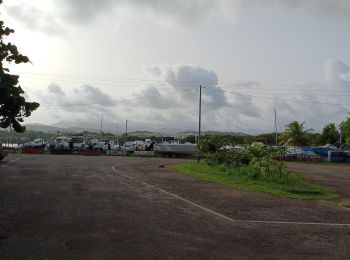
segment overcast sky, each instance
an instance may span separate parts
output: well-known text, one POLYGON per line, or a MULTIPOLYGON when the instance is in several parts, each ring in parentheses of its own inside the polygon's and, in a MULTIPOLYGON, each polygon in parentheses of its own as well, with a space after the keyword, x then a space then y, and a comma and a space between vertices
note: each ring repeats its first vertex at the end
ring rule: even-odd
POLYGON ((198 86, 203 84, 203 129, 255 133, 272 131, 274 127, 273 108, 277 109, 280 128, 293 120, 306 121, 306 126, 319 131, 325 123, 342 121, 350 111, 350 15, 350 0, 166 0, 5 0, 1 8, 1 14, 7 24, 17 31, 10 39, 33 63, 11 67, 12 72, 21 73, 20 81, 29 100, 40 101, 41 106, 26 123, 54 124, 60 122, 61 126, 83 126, 98 128, 102 113, 106 128, 112 128, 128 119, 131 129, 158 130, 195 130, 198 123, 198 86))

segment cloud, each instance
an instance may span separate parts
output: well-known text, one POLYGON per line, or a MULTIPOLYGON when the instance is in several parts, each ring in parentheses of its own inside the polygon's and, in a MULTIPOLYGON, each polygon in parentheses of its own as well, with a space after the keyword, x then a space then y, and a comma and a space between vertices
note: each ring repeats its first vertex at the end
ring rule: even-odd
POLYGON ((199 86, 202 85, 203 89, 202 94, 203 100, 203 104, 212 109, 217 109, 227 105, 225 94, 222 89, 217 86, 218 82, 218 75, 213 71, 195 65, 179 64, 177 65, 168 65, 154 66, 147 70, 151 75, 152 77, 165 82, 174 90, 179 91, 178 97, 179 95, 182 103, 183 102, 192 104, 197 102, 199 95, 199 86))
POLYGON ((115 1, 111 0, 55 0, 56 5, 62 8, 61 12, 63 17, 68 20, 80 24, 90 24, 101 15, 111 14, 115 5, 115 1))
POLYGON ((350 23, 350 15, 349 17, 350 9, 350 2, 346 0, 326 0, 328 1, 318 0, 268 0, 262 1, 256 0, 252 0, 251 3, 257 4, 263 6, 280 6, 286 8, 298 9, 303 11, 308 14, 331 18, 331 19, 338 20, 344 22, 348 24, 350 23))
POLYGON ((12 17, 17 21, 21 22, 25 27, 31 30, 37 31, 41 31, 50 34, 54 34, 63 33, 62 27, 58 20, 55 16, 37 8, 26 3, 27 4, 16 5, 12 5, 6 6, 6 11, 8 15, 12 17))
POLYGON ((278 108, 281 114, 285 124, 293 120, 297 119, 301 121, 306 121, 310 127, 319 130, 327 123, 332 122, 338 123, 345 118, 350 109, 349 101, 350 89, 349 73, 350 71, 349 65, 339 60, 330 59, 324 63, 324 76, 318 81, 292 86, 279 94, 274 94, 274 103, 278 108), (294 92, 296 95, 283 95, 284 92, 294 92))
POLYGON ((260 117, 260 114, 258 108, 254 105, 253 100, 251 97, 243 94, 235 94, 234 99, 233 111, 234 110, 235 110, 241 115, 247 116, 250 117, 260 117))
POLYGON ((237 88, 243 88, 247 89, 252 88, 258 86, 260 86, 260 83, 256 81, 250 80, 246 81, 239 81, 234 84, 234 87, 237 88))
MULTIPOLYGON (((139 91, 134 94, 135 98, 140 98, 148 96, 155 96, 157 98, 137 100, 133 103, 133 107, 141 107, 140 113, 142 113, 144 118, 148 118, 152 115, 156 115, 156 120, 152 119, 151 122, 163 122, 164 128, 169 127, 180 129, 195 129, 198 122, 199 85, 203 85, 202 94, 202 108, 203 126, 207 129, 220 129, 234 127, 232 122, 241 123, 243 118, 259 118, 260 114, 251 97, 244 95, 232 95, 226 96, 225 91, 218 86, 218 76, 214 71, 196 65, 186 64, 180 64, 170 65, 164 64, 159 66, 152 66, 145 69, 145 77, 149 78, 152 83, 148 83, 143 90, 139 91)), ((258 86, 258 82, 240 82, 241 86, 246 85, 258 86)), ((132 112, 137 113, 135 108, 132 112)))
POLYGON ((69 0, 56 0, 57 4, 62 4, 67 10, 67 15, 74 20, 82 22, 88 22, 100 15, 120 9, 128 9, 133 11, 140 16, 150 17, 153 19, 168 20, 183 24, 195 24, 213 19, 230 20, 234 19, 242 8, 249 8, 253 6, 264 7, 269 8, 274 7, 278 7, 301 10, 308 14, 321 16, 343 21, 349 23, 350 21, 350 2, 346 0, 330 0, 326 1, 314 0, 310 0, 306 1, 302 0, 237 0, 233 1, 227 0, 193 0, 189 1, 181 0, 170 0, 166 1, 162 0, 126 0, 77 0, 73 1, 69 0))
POLYGON ((161 97, 149 101, 150 105, 159 108, 167 108, 177 106, 198 106, 199 90, 199 86, 203 85, 202 98, 202 103, 212 109, 217 109, 227 105, 224 93, 217 85, 218 81, 218 76, 214 71, 203 68, 199 66, 183 64, 168 65, 164 64, 159 66, 152 66, 145 69, 146 76, 155 82, 153 84, 149 83, 145 89, 139 93, 134 94, 136 97, 157 95, 161 95, 161 97))
POLYGON ((136 100, 133 102, 137 104, 142 102, 142 105, 146 105, 147 107, 159 109, 166 109, 177 106, 179 105, 174 97, 169 93, 165 91, 162 91, 156 87, 151 85, 149 85, 139 92, 135 94, 136 100))
POLYGON ((94 86, 87 85, 83 85, 81 86, 73 89, 73 93, 72 100, 81 101, 79 102, 86 103, 93 103, 95 104, 100 103, 104 106, 111 106, 113 101, 111 97, 106 93, 102 91, 98 88, 94 86))
POLYGON ((52 83, 40 91, 35 91, 29 92, 31 99, 38 100, 41 104, 40 109, 47 111, 52 111, 63 110, 68 113, 84 112, 84 114, 88 110, 93 110, 93 109, 106 112, 110 110, 114 105, 114 101, 111 96, 104 92, 100 89, 94 86, 84 85, 70 89, 68 88, 63 89, 62 87, 54 83, 52 83))
POLYGON ((100 120, 102 112, 111 126, 115 121, 123 122, 127 119, 131 120, 133 129, 144 130, 193 130, 197 128, 198 122, 198 98, 199 82, 205 86, 203 90, 202 117, 202 125, 204 130, 216 130, 237 131, 251 133, 272 132, 274 125, 273 111, 276 107, 280 126, 278 130, 283 130, 284 126, 295 120, 307 122, 307 126, 318 131, 327 123, 332 122, 338 123, 344 119, 350 110, 350 106, 341 104, 349 104, 348 98, 350 94, 349 65, 339 60, 328 60, 324 66, 325 70, 319 81, 303 83, 296 85, 280 87, 276 86, 271 90, 272 86, 266 86, 262 83, 253 81, 237 82, 223 88, 218 85, 219 78, 215 71, 191 64, 181 64, 153 66, 145 69, 146 74, 144 78, 145 85, 126 100, 119 102, 113 102, 120 99, 116 96, 106 92, 96 86, 86 85, 72 88, 52 84, 38 92, 26 92, 27 96, 42 103, 42 107, 34 115, 33 119, 49 117, 51 121, 69 120, 78 122, 83 126, 85 121, 94 124, 100 120), (72 104, 90 104, 92 105, 70 106, 72 104), (51 106, 64 104, 67 106, 51 106), (334 104, 340 105, 327 105, 327 103, 334 104))
POLYGON ((111 22, 116 23, 120 18, 135 19, 141 19, 148 22, 154 22, 161 26, 168 26, 179 25, 188 26, 200 24, 204 22, 215 20, 224 21, 234 21, 238 16, 241 9, 262 8, 270 9, 275 8, 294 9, 303 11, 306 15, 324 17, 350 24, 350 1, 344 0, 330 0, 326 1, 316 0, 237 0, 233 1, 227 0, 169 0, 167 1, 161 0, 65 0, 51 0, 52 10, 40 9, 26 2, 22 4, 7 4, 6 12, 15 19, 20 21, 27 27, 31 29, 44 31, 47 33, 63 32, 64 25, 68 25, 88 26, 100 19, 107 19, 111 22))
POLYGON ((65 94, 60 86, 56 84, 53 83, 51 84, 47 87, 47 92, 51 94, 56 94, 60 96, 65 96, 65 94))
POLYGON ((326 82, 332 84, 336 84, 342 86, 349 86, 350 88, 350 69, 349 65, 339 60, 337 60, 331 59, 326 62, 324 67, 325 77, 326 82))
POLYGON ((89 23, 92 21, 108 14, 118 15, 129 14, 151 20, 161 20, 163 23, 172 22, 183 24, 194 24, 207 19, 215 18, 230 17, 236 10, 238 6, 233 2, 225 0, 194 0, 190 1, 178 0, 170 0, 166 1, 160 0, 127 0, 77 0, 73 1, 69 0, 55 0, 55 4, 64 8, 66 18, 79 23, 89 23))

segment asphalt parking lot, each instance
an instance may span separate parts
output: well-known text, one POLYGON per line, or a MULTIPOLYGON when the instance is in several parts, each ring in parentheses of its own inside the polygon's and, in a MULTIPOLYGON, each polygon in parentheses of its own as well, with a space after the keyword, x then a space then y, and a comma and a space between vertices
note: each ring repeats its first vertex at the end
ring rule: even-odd
MULTIPOLYGON (((148 158, 67 156, 63 155, 17 155, 13 154, 0 163, 0 259, 252 259, 302 259, 350 259, 350 210, 340 206, 333 202, 319 201, 308 201, 277 198, 257 193, 241 191, 175 173, 172 169, 172 165, 183 160, 148 158)), ((343 177, 347 178, 346 168, 343 177)))

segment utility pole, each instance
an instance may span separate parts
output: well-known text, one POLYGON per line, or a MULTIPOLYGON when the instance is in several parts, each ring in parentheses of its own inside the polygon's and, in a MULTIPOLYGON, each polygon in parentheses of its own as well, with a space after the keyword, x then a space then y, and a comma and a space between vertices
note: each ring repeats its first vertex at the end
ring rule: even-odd
POLYGON ((118 123, 116 123, 116 136, 117 142, 119 145, 118 134, 119 134, 118 129, 119 131, 118 127, 118 123))
POLYGON ((201 128, 201 101, 202 91, 202 87, 200 84, 199 93, 199 120, 198 131, 197 148, 198 155, 197 162, 200 162, 200 157, 201 153, 200 148, 200 144, 201 128))
POLYGON ((103 113, 101 116, 100 129, 100 130, 101 140, 102 138, 103 124, 103 113))
POLYGON ((124 121, 126 122, 126 134, 125 143, 127 140, 128 128, 128 124, 129 120, 124 121))
POLYGON ((124 148, 126 153, 126 149, 127 143, 126 145, 127 140, 128 122, 130 120, 125 120, 125 137, 124 148))
POLYGON ((277 127, 277 119, 276 108, 274 108, 274 116, 275 130, 275 144, 277 147, 278 143, 278 135, 277 130, 278 132, 277 127))

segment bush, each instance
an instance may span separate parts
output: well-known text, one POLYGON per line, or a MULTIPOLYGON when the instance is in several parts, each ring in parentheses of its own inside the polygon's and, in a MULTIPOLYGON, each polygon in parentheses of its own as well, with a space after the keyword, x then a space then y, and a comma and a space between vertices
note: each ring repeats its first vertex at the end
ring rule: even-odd
POLYGON ((220 151, 214 153, 210 153, 206 154, 205 159, 205 160, 207 164, 212 166, 224 164, 224 165, 233 166, 244 166, 249 165, 249 164, 254 157, 250 154, 248 150, 244 150, 240 151, 234 151, 230 152, 220 151))
POLYGON ((265 179, 269 179, 272 177, 273 179, 277 178, 278 180, 282 180, 289 175, 287 171, 287 167, 285 163, 286 162, 276 160, 271 156, 265 156, 261 158, 254 158, 249 165, 256 169, 262 174, 265 179))
POLYGON ((206 162, 210 165, 214 165, 223 164, 233 166, 242 166, 249 165, 252 160, 258 158, 263 158, 269 156, 273 158, 279 158, 281 155, 281 151, 273 149, 262 147, 251 147, 246 149, 237 151, 231 151, 229 152, 223 151, 207 152, 205 158, 206 162))
POLYGON ((208 165, 213 166, 219 165, 222 164, 226 164, 227 158, 227 153, 223 152, 217 152, 213 153, 207 153, 205 157, 205 160, 208 165))
POLYGON ((221 147, 228 143, 226 139, 221 137, 222 136, 210 135, 206 135, 201 138, 199 145, 200 152, 204 154, 212 153, 216 153, 219 149, 221 147))
POLYGON ((248 150, 242 150, 240 151, 235 151, 228 153, 228 158, 227 156, 226 164, 232 166, 244 166, 249 165, 249 164, 254 157, 252 155, 248 150))
POLYGON ((232 174, 238 174, 253 180, 260 180, 278 182, 283 182, 287 180, 289 175, 287 171, 287 165, 282 161, 277 160, 280 156, 282 151, 263 147, 252 147, 244 150, 227 152, 223 151, 219 151, 212 153, 206 153, 206 163, 211 166, 220 166, 224 168, 226 172, 232 172, 232 174))

